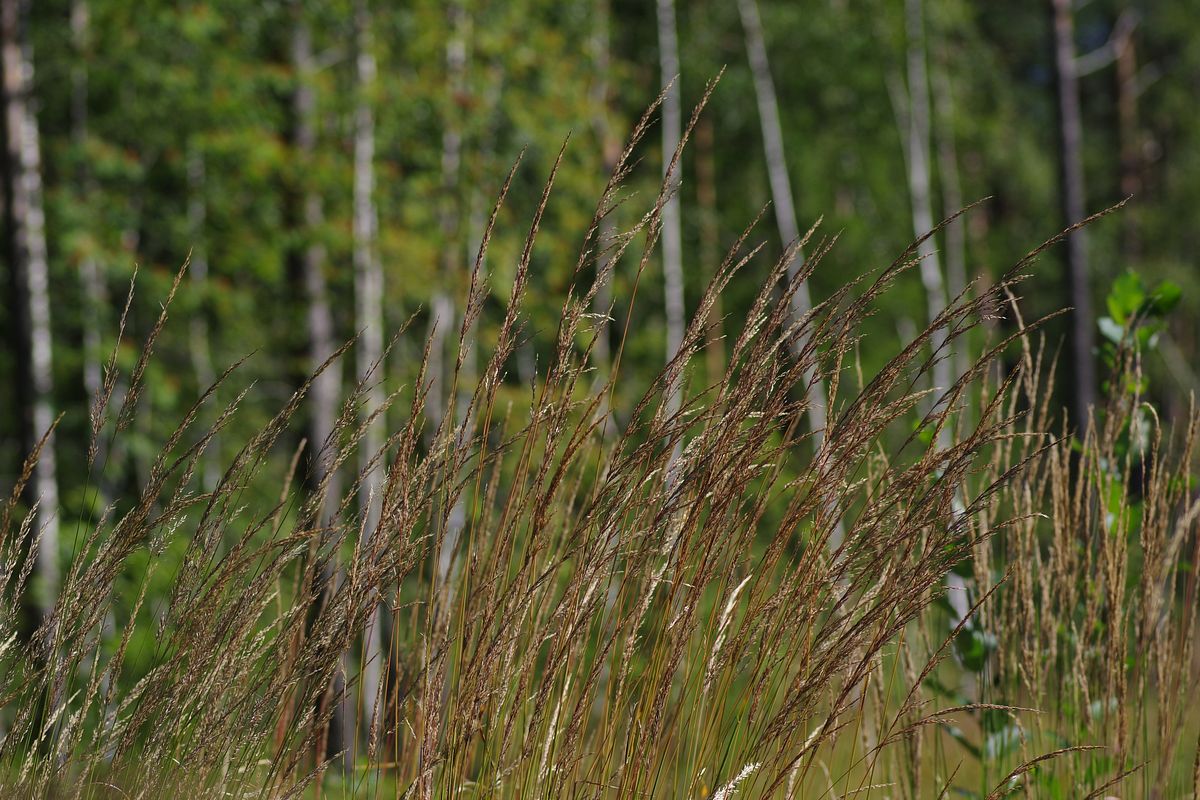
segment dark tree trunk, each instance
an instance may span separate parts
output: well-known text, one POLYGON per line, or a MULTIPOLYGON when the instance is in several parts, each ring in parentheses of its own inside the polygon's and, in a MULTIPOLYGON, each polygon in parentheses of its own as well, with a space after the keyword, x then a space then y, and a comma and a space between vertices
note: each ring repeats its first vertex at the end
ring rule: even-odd
MULTIPOLYGON (((75 175, 77 200, 84 210, 85 226, 90 229, 93 224, 92 207, 94 187, 87 151, 89 117, 88 112, 89 77, 87 63, 89 44, 90 12, 87 0, 77 0, 72 5, 70 19, 75 61, 72 70, 71 135, 79 165, 75 175)), ((99 396, 103 382, 102 323, 108 300, 105 282, 89 236, 87 248, 79 257, 79 275, 83 298, 82 328, 83 370, 84 387, 90 402, 99 396)), ((93 506, 100 510, 107 505, 107 482, 103 473, 92 477, 97 490, 93 506)), ((103 465, 106 460, 107 440, 97 436, 95 458, 96 464, 103 465)))
MULTIPOLYGON (((1120 190, 1123 197, 1136 196, 1142 189, 1141 168, 1141 140, 1138 121, 1138 78, 1137 57, 1132 27, 1129 27, 1115 44, 1117 49, 1116 68, 1118 127, 1120 154, 1120 190)), ((1122 228, 1121 241, 1122 255, 1128 261, 1134 261, 1139 258, 1142 249, 1139 233, 1139 217, 1137 205, 1121 214, 1122 228)))
MULTIPOLYGON (((700 262, 708 272, 705 279, 710 280, 721 258, 719 235, 719 215, 717 202, 715 150, 712 116, 703 116, 696 126, 696 192, 699 217, 700 262)), ((722 337, 723 313, 721 298, 718 294, 705 330, 706 337, 705 352, 707 378, 710 383, 720 380, 723 376, 725 368, 724 342, 722 337)))
MULTIPOLYGON (((1081 222, 1087 213, 1082 156, 1082 124, 1073 27, 1073 14, 1071 0, 1052 0, 1053 10, 1054 48, 1058 87, 1058 107, 1060 138, 1061 201, 1064 223, 1068 226, 1081 222)), ((1067 239, 1067 285, 1069 300, 1072 306, 1070 339, 1074 422, 1080 428, 1086 425, 1090 406, 1094 405, 1096 394, 1096 371, 1094 351, 1094 327, 1088 259, 1087 230, 1078 230, 1067 239)))
MULTIPOLYGON (((189 273, 191 285, 199 305, 189 320, 190 348, 193 370, 199 392, 205 392, 215 380, 210 341, 210 330, 206 313, 208 308, 207 295, 209 264, 206 243, 207 210, 205 157, 197 141, 189 146, 186 158, 187 185, 188 189, 187 214, 191 253, 189 273)), ((200 465, 201 484, 207 492, 214 489, 220 476, 219 441, 215 436, 206 451, 200 465)))

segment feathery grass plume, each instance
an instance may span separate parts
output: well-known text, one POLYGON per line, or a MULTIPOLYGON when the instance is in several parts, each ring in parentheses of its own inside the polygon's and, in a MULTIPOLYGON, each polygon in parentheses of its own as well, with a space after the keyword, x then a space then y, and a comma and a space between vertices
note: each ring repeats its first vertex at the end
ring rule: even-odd
MULTIPOLYGON (((1064 445, 1045 442, 1050 416, 1024 328, 990 347, 934 403, 924 401, 929 340, 955 337, 1004 311, 1025 261, 994 285, 963 294, 873 376, 852 385, 850 366, 865 321, 881 297, 917 263, 915 244, 888 267, 843 287, 796 321, 790 299, 835 246, 816 226, 768 267, 719 377, 702 368, 709 314, 734 276, 760 266, 750 225, 715 270, 675 359, 643 387, 623 364, 624 336, 603 382, 590 379, 595 338, 608 322, 588 312, 623 251, 642 239, 638 276, 649 264, 668 187, 611 242, 597 243, 597 233, 616 208, 656 103, 634 130, 585 234, 548 363, 533 383, 528 405, 502 404, 500 391, 518 344, 533 252, 559 161, 549 170, 487 363, 469 387, 459 356, 447 384, 471 391, 465 409, 449 409, 427 436, 430 344, 427 340, 412 383, 362 421, 363 384, 351 390, 329 439, 308 444, 332 470, 359 463, 332 515, 321 514, 326 489, 291 480, 300 456, 284 438, 316 374, 241 448, 211 491, 197 487, 197 464, 214 437, 238 412, 245 391, 224 406, 208 430, 195 430, 201 404, 215 402, 215 386, 205 392, 164 443, 138 496, 123 498, 85 537, 51 617, 34 637, 21 637, 11 614, 0 614, 0 791, 15 796, 458 797, 809 796, 870 794, 886 782, 911 798, 945 790, 958 768, 921 739, 959 718, 995 711, 1036 732, 1062 714, 1028 715, 1015 701, 938 704, 927 689, 959 635, 1009 616, 995 671, 1037 704, 1116 697, 1126 710, 1101 715, 1106 746, 1122 758, 1173 744, 1169 703, 1189 688, 1192 611, 1176 621, 1178 570, 1198 512, 1175 513, 1184 500, 1156 441, 1144 491, 1158 494, 1139 527, 1150 585, 1126 592, 1129 549, 1106 531, 1133 524, 1121 510, 1102 524, 1099 503, 1113 486, 1115 415, 1088 435, 1077 471, 1064 445), (932 647, 944 574, 974 553, 978 596, 941 647, 932 647), (377 696, 357 698, 352 655, 366 625, 386 605, 390 621, 377 696), (344 702, 378 722, 379 738, 333 755, 326 748, 333 711, 344 702), (802 425, 815 375, 829 387, 829 424, 816 456, 802 425), (366 473, 384 465, 376 532, 364 541, 355 497, 366 473), (365 425, 406 398, 408 408, 380 451, 358 459, 365 425), (1101 648, 1065 638, 1110 619, 1101 648), (134 634, 151 643, 148 666, 128 669, 134 634), (1001 376, 998 358, 1021 347, 1024 369, 1001 376), (1049 562, 1036 535, 1044 512, 1054 525, 1049 562), (165 607, 146 606, 152 582, 170 585, 165 607), (617 383, 639 399, 614 419, 617 383), (1080 529, 1099 542, 1083 556, 1072 546, 1080 529), (1122 657, 1135 643, 1144 658, 1130 674, 1122 657), (1162 712, 1127 712, 1154 695, 1162 712), (106 616, 118 621, 119 641, 103 634, 106 616), (247 491, 264 481, 282 487, 268 496, 247 491), (1003 566, 1013 577, 998 590, 992 574, 1003 566)), ((15 601, 27 590, 29 526, 8 505, 0 527, 0 591, 15 601)), ((1053 763, 1086 769, 1085 744, 1043 746, 1031 737, 1004 767, 1010 781, 1053 763)), ((466 296, 457 346, 478 346, 492 213, 466 296)), ((132 408, 147 358, 166 321, 165 310, 149 335, 122 407, 132 408)), ((94 407, 101 421, 117 378, 112 373, 94 407)), ((1141 775, 1160 774, 1174 759, 1168 752, 1141 775)), ((317 370, 335 369, 351 341, 317 370)))
MULTIPOLYGON (((1001 488, 1002 504, 1017 522, 976 550, 975 560, 980 581, 989 570, 1010 569, 1011 581, 999 591, 999 603, 981 618, 981 626, 998 640, 988 693, 997 702, 1023 702, 1046 710, 997 754, 1019 760, 1051 745, 1103 746, 1103 752, 1067 755, 1040 769, 1046 780, 1097 793, 1114 784, 1138 796, 1177 796, 1192 787, 1191 754, 1180 752, 1187 735, 1187 709, 1194 706, 1197 691, 1195 652, 1196 563, 1200 506, 1190 477, 1200 416, 1194 406, 1173 432, 1166 429, 1142 394, 1142 357, 1135 347, 1123 346, 1115 357, 1106 400, 1077 435, 1050 435, 1052 415, 1043 375, 1055 375, 1045 348, 1027 337, 1023 343, 1020 389, 1006 402, 1010 408, 1025 407, 1024 418, 994 457, 990 475, 1021 461, 1025 466, 1001 488)), ((997 743, 1012 729, 1006 726, 991 731, 997 743)))

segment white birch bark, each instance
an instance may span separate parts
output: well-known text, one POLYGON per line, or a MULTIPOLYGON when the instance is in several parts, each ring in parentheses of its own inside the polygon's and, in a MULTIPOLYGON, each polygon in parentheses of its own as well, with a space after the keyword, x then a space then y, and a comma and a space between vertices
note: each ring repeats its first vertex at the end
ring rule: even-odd
MULTIPOLYGON (((323 206, 319 193, 306 186, 303 192, 301 225, 308 240, 301 254, 303 281, 308 303, 307 315, 310 367, 314 371, 334 353, 334 326, 324 271, 326 256, 325 248, 314 236, 324 223, 323 206)), ((316 141, 316 110, 313 86, 314 66, 310 32, 304 21, 298 21, 293 32, 293 63, 298 81, 294 99, 297 158, 304 163, 310 163, 314 156, 316 141)), ((318 455, 334 429, 340 389, 336 365, 319 375, 311 390, 312 404, 311 425, 313 453, 318 455)), ((339 493, 336 478, 330 482, 324 500, 321 523, 328 526, 336 509, 339 493)), ((331 465, 333 452, 317 458, 314 465, 314 484, 323 481, 331 465)))
MULTIPOLYGON (((370 13, 366 0, 357 0, 355 7, 357 100, 355 110, 353 204, 353 252, 356 316, 360 337, 356 353, 358 382, 367 385, 365 417, 383 405, 385 398, 383 383, 383 273, 378 254, 378 217, 374 199, 375 125, 371 97, 376 78, 377 67, 372 48, 370 13)), ((379 461, 371 462, 384 446, 385 435, 383 418, 378 418, 367 425, 360 447, 360 468, 365 471, 359 490, 359 510, 362 517, 362 547, 367 548, 380 519, 383 464, 379 461)), ((382 621, 377 611, 368 622, 363 641, 361 685, 364 731, 371 738, 378 728, 379 716, 376 706, 381 670, 382 621)))
MULTIPOLYGON (((953 89, 950 78, 944 69, 940 68, 931 73, 936 115, 939 120, 936 139, 938 164, 944 217, 961 211, 964 205, 953 125, 954 115, 953 89)), ((945 230, 946 274, 948 299, 955 300, 967 287, 966 263, 966 241, 965 218, 961 216, 948 223, 945 230)), ((953 361, 953 372, 956 379, 970 368, 969 356, 963 342, 953 341, 950 345, 953 361)))
MULTIPOLYGON (((446 115, 442 143, 442 205, 440 229, 443 240, 442 270, 444 279, 462 271, 465 263, 456 244, 461 225, 458 195, 462 164, 462 139, 461 114, 452 108, 446 115)), ((451 294, 443 285, 435 293, 431 310, 435 327, 431 357, 436 362, 430 372, 432 386, 429 399, 433 406, 427 410, 431 427, 435 430, 446 422, 445 417, 454 401, 448 396, 449 388, 446 384, 446 346, 449 332, 454 329, 457 311, 451 294)), ((453 105, 465 89, 467 58, 467 14, 461 3, 453 2, 446 8, 451 34, 446 47, 446 63, 450 101, 453 105)), ((447 588, 460 531, 448 525, 437 556, 437 577, 439 587, 447 588)), ((447 597, 447 606, 453 597, 447 597)))
MULTIPOLYGON (((662 135, 663 179, 671 181, 672 194, 662 210, 662 237, 666 326, 666 359, 669 363, 678 353, 682 344, 685 325, 684 289, 680 200, 677 192, 680 180, 679 167, 670 173, 671 161, 682 137, 682 116, 678 48, 674 0, 657 0, 657 22, 660 59, 660 83, 672 82, 663 104, 662 119, 662 135)), ((673 416, 681 407, 681 386, 677 384, 666 387, 665 403, 668 417, 673 416)), ((681 445, 677 442, 667 468, 669 474, 681 451, 681 445)))
MULTIPOLYGON (((48 266, 38 125, 33 106, 34 62, 27 29, 29 4, 20 0, 1 0, 0 5, 0 57, 2 61, 5 107, 4 112, 11 180, 11 227, 16 268, 27 329, 24 338, 28 349, 31 438, 36 441, 49 431, 54 421, 51 328, 48 266)), ((36 565, 45 593, 42 599, 44 614, 52 608, 58 585, 59 502, 54 435, 49 436, 32 476, 32 494, 38 505, 35 525, 40 535, 36 565)))
MULTIPOLYGON (((907 131, 905 136, 909 190, 914 238, 925 236, 934 226, 931 195, 929 82, 927 74, 923 8, 921 0, 906 0, 907 64, 907 131)), ((946 307, 946 291, 935 241, 931 236, 918 245, 919 269, 926 296, 927 323, 931 325, 946 307)), ((933 331, 930 343, 935 360, 932 371, 934 393, 933 405, 952 384, 950 355, 946 350, 948 336, 944 326, 933 331)), ((939 431, 938 444, 943 447, 950 445, 950 431, 947 425, 939 431)))
MULTIPOLYGON (((930 100, 923 0, 906 0, 905 9, 907 44, 907 86, 906 119, 902 121, 901 128, 906 146, 908 178, 914 237, 925 236, 934 226, 931 195, 930 142, 930 100)), ((931 236, 918 246, 919 267, 927 302, 927 324, 932 324, 946 307, 946 292, 935 242, 931 236)), ((949 389, 952 382, 952 354, 946 351, 948 335, 944 326, 934 330, 930 343, 935 360, 932 373, 934 393, 933 406, 937 404, 941 395, 949 389)), ((968 613, 970 606, 966 579, 954 571, 948 571, 944 580, 948 600, 954 612, 953 625, 957 625, 968 613)), ((950 425, 943 425, 938 432, 937 446, 944 448, 950 446, 952 439, 950 425)), ((964 691, 972 694, 974 682, 968 676, 964 678, 964 691)))
MULTIPOLYGON (((310 369, 314 372, 334 353, 334 328, 324 271, 326 251, 315 235, 324 224, 323 206, 320 194, 310 186, 305 186, 301 200, 301 228, 308 241, 301 253, 301 268, 308 307, 307 312, 310 369)), ((336 471, 330 473, 338 451, 337 443, 328 442, 336 426, 340 388, 338 365, 334 364, 315 379, 311 389, 311 443, 313 456, 312 479, 314 486, 321 486, 328 476, 319 514, 319 525, 326 530, 334 525, 340 494, 340 482, 336 471)), ((297 80, 293 101, 296 156, 302 165, 310 164, 314 157, 317 138, 316 101, 313 85, 316 70, 312 48, 311 35, 301 7, 297 6, 292 35, 292 60, 297 80)), ((332 749, 347 749, 353 741, 356 727, 343 701, 332 710, 331 730, 336 737, 332 749)), ((344 692, 343 670, 337 670, 334 681, 334 696, 341 697, 344 692)), ((321 576, 322 584, 329 587, 334 579, 334 569, 328 565, 321 576)), ((342 758, 342 770, 349 770, 350 758, 342 758)))
MULTIPOLYGON (((447 79, 448 109, 443 121, 441 164, 442 179, 439 218, 439 232, 442 239, 441 265, 443 278, 452 274, 461 264, 454 244, 460 224, 457 195, 461 168, 462 138, 460 116, 452 107, 464 87, 466 61, 465 12, 460 3, 451 1, 446 10, 451 33, 446 45, 445 56, 447 79)), ((442 423, 448 408, 446 377, 446 350, 449 331, 454 327, 455 311, 453 299, 446 285, 438 285, 431 299, 430 318, 431 334, 430 363, 428 369, 430 386, 426 406, 429 434, 433 434, 442 423)))
MULTIPOLYGON (((744 31, 747 51, 752 73, 775 216, 782 245, 788 247, 800 239, 801 235, 788 173, 776 91, 771 73, 756 0, 738 0, 738 7, 744 31)), ((811 368, 805 372, 807 412, 815 452, 821 452, 825 442, 828 416, 825 382, 815 369, 811 368)), ((813 307, 807 282, 801 282, 789 299, 793 322, 803 319, 813 307)), ((828 547, 831 552, 839 549, 844 539, 844 526, 839 517, 831 531, 828 547)), ((799 253, 789 266, 789 276, 794 278, 803 263, 803 254, 799 253)), ((801 353, 807 344, 807 336, 801 335, 793 344, 794 352, 801 353)))

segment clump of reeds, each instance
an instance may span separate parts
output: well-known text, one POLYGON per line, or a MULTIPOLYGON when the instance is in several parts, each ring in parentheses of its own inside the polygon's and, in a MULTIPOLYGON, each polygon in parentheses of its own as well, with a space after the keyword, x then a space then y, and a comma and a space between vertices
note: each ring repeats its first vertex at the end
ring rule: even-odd
POLYGON ((1130 792, 1143 797, 1193 796, 1200 791, 1200 776, 1192 768, 1197 668, 1194 658, 1200 505, 1191 475, 1199 417, 1194 405, 1172 433, 1143 395, 1142 354, 1131 335, 1115 351, 1106 399, 1078 433, 1051 434, 1054 421, 1045 379, 1055 375, 1043 348, 1025 339, 1020 389, 1007 402, 1029 409, 1010 441, 997 451, 991 473, 1020 461, 1025 467, 1002 487, 1003 504, 1017 522, 1003 535, 978 545, 974 560, 976 580, 984 586, 1005 569, 1011 576, 994 607, 982 609, 978 624, 996 638, 996 656, 985 676, 983 691, 995 701, 1030 705, 1043 711, 1020 722, 1013 719, 986 732, 995 743, 993 763, 1023 759, 1045 748, 1088 744, 1102 749, 1057 760, 1044 769, 1043 786, 1073 787, 1082 793, 1130 792))
MULTIPOLYGON (((364 424, 365 385, 354 387, 331 436, 286 459, 276 505, 247 507, 243 493, 276 462, 312 379, 240 450, 212 491, 197 487, 196 468, 211 440, 237 412, 242 394, 220 409, 208 430, 194 430, 209 388, 164 444, 144 486, 91 530, 66 574, 58 600, 33 637, 18 637, 14 613, 0 615, 0 787, 9 795, 69 797, 300 796, 323 792, 359 796, 812 797, 878 793, 946 791, 951 769, 922 772, 921 737, 950 719, 979 712, 987 703, 932 704, 925 687, 972 616, 932 641, 927 617, 949 570, 974 552, 982 591, 995 583, 978 554, 997 547, 1025 548, 1043 484, 1066 509, 1082 508, 1054 451, 1013 448, 1015 425, 1043 425, 1045 417, 1016 411, 1026 371, 1005 376, 969 414, 980 382, 1023 331, 987 350, 953 386, 928 388, 932 340, 956 343, 979 321, 999 315, 1024 262, 995 285, 955 299, 938 320, 865 380, 849 369, 863 320, 915 260, 916 244, 891 265, 838 291, 803 319, 792 319, 789 299, 833 246, 811 231, 769 268, 751 309, 732 331, 724 374, 706 375, 700 364, 715 300, 758 253, 749 227, 714 272, 677 355, 618 418, 612 406, 623 354, 596 365, 592 350, 610 321, 592 302, 621 254, 642 273, 651 262, 670 180, 640 220, 608 241, 596 240, 632 167, 631 154, 650 122, 639 123, 586 232, 549 361, 529 388, 528 406, 502 405, 497 398, 517 348, 533 249, 557 166, 536 209, 493 348, 473 378, 458 358, 447 382, 463 399, 431 426, 426 413, 430 348, 426 345, 415 385, 388 397, 396 427, 370 465, 354 472, 364 424), (365 634, 376 617, 386 622, 379 686, 370 697, 359 691, 365 634), (352 476, 334 509, 324 489, 292 478, 307 457, 352 476), (378 524, 369 529, 354 500, 359 484, 374 464, 385 470, 378 524), (816 376, 828 387, 829 423, 819 443, 803 423, 816 376), (134 630, 152 632, 153 666, 135 677, 123 674, 134 630), (153 609, 144 606, 153 573, 169 569, 170 598, 153 609), (117 586, 131 572, 141 580, 133 596, 117 586), (130 560, 148 553, 149 569, 130 571, 130 560), (1020 525, 996 540, 1010 516, 1020 525)), ((1180 644, 1160 626, 1172 577, 1161 569, 1137 611, 1139 641, 1154 658, 1145 682, 1179 674, 1180 644)), ((0 523, 0 590, 13 602, 27 589, 34 530, 14 516, 18 485, 0 523)), ((133 411, 166 310, 148 338, 119 408, 112 409, 114 369, 95 407, 92 436, 120 436, 133 411)), ((482 270, 494 212, 457 323, 460 354, 476 340, 488 278, 482 270)), ((1093 683, 1070 690, 1092 698, 1123 640, 1098 653, 1076 646, 1056 658, 1093 683)), ((1051 601, 1108 613, 1113 589, 1053 586, 1051 601)), ((1006 604, 1030 597, 1041 568, 1017 563, 1006 604)), ((1029 654, 1002 650, 999 669, 1039 669, 1047 645, 1029 654)), ((1167 565, 1181 544, 1174 532, 1153 540, 1153 564, 1167 565)), ((1039 642, 1049 634, 1033 613, 1016 636, 1039 642)), ((1083 574, 1056 549, 1049 568, 1060 578, 1083 574)), ((1074 743, 1023 752, 1025 762, 1059 749, 1074 757, 1074 743)), ((1120 552, 1087 562, 1123 570, 1120 552)), ((1128 741, 1130 725, 1113 724, 1113 743, 1128 741)))
MULTIPOLYGON (((1195 651, 1199 502, 1191 475, 1199 417, 1194 407, 1171 431, 1144 396, 1143 354, 1132 332, 1112 352, 1105 400, 1079 432, 1058 423, 1052 403, 1056 364, 1039 336, 1021 336, 1015 384, 996 388, 996 372, 980 383, 977 406, 1005 432, 995 438, 980 470, 962 485, 965 494, 996 486, 993 500, 966 517, 972 550, 957 568, 973 615, 957 621, 955 608, 931 609, 911 631, 907 646, 926 653, 947 621, 958 630, 950 684, 927 675, 917 693, 927 704, 969 707, 971 713, 914 732, 905 747, 888 754, 892 775, 907 797, 921 797, 929 766, 960 775, 959 791, 995 798, 1019 790, 1034 796, 1194 796, 1200 793, 1200 767, 1193 710, 1197 691, 1195 651)), ((880 663, 876 683, 916 674, 911 652, 880 663)), ((1015 297, 1009 297, 1011 315, 1018 328, 1024 325, 1015 297)))

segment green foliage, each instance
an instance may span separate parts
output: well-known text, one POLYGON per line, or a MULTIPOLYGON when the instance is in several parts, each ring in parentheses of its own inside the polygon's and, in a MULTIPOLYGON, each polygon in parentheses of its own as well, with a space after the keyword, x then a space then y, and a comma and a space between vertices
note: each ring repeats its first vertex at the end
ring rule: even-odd
POLYGON ((1129 268, 1114 281, 1105 301, 1109 314, 1098 320, 1100 330, 1106 340, 1104 351, 1108 366, 1114 366, 1118 347, 1130 346, 1140 353, 1156 348, 1159 334, 1166 328, 1166 318, 1179 304, 1183 294, 1182 287, 1170 281, 1161 281, 1152 290, 1147 289, 1140 274, 1129 268))
MULTIPOLYGON (((1122 405, 1117 413, 1129 415, 1115 444, 1113 457, 1119 461, 1132 452, 1140 456, 1148 446, 1152 423, 1149 417, 1150 410, 1141 403, 1150 390, 1149 377, 1143 362, 1144 356, 1157 348, 1160 336, 1166 332, 1169 315, 1179 304, 1183 296, 1182 287, 1170 281, 1162 281, 1149 290, 1138 272, 1128 269, 1114 281, 1105 301, 1109 315, 1099 318, 1098 324, 1103 340, 1100 350, 1103 362, 1111 375, 1103 381, 1104 392, 1125 398, 1132 406, 1128 411, 1122 405)), ((1107 505, 1111 510, 1122 505, 1124 487, 1115 478, 1108 493, 1107 505)), ((1134 502, 1127 513, 1136 513, 1139 506, 1134 502)), ((1115 475, 1120 467, 1115 464, 1111 466, 1115 475)))

